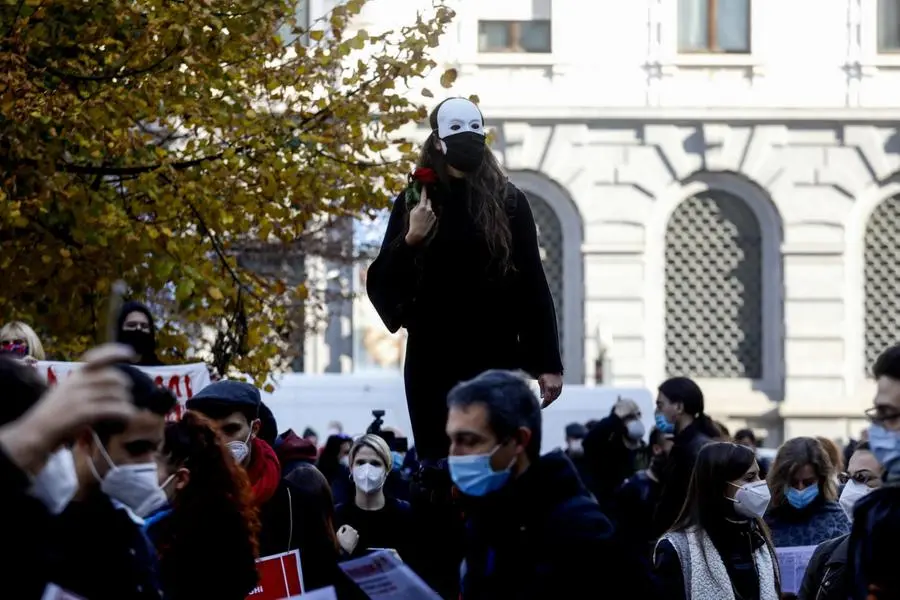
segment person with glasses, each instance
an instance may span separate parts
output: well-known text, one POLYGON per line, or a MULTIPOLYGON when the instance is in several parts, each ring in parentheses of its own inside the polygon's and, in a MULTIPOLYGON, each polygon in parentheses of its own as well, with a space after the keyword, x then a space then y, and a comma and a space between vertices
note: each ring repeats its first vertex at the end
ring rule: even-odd
POLYGON ((880 600, 900 597, 900 571, 897 567, 896 555, 897 541, 900 537, 900 447, 900 344, 887 348, 872 365, 872 373, 876 383, 876 392, 872 407, 865 412, 869 420, 868 439, 871 452, 882 467, 881 477, 883 485, 855 503, 853 511, 853 529, 848 544, 848 577, 852 578, 849 597, 856 599, 880 600))
MULTIPOLYGON (((811 558, 798 595, 799 600, 844 600, 850 596, 851 584, 847 569, 850 533, 844 535, 820 544, 811 558)), ((861 442, 849 460, 847 471, 839 475, 844 487, 839 500, 842 507, 852 522, 853 516, 853 509, 857 501, 866 496, 872 491, 881 487, 883 470, 866 442, 861 442)))

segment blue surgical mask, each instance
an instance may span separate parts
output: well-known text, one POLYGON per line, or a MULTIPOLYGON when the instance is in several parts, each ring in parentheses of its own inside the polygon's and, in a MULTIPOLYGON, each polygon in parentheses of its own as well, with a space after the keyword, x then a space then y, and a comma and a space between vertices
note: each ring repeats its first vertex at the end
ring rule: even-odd
POLYGON ((448 456, 448 464, 451 477, 453 481, 463 494, 470 496, 484 496, 500 489, 506 484, 510 477, 512 464, 504 470, 494 471, 491 465, 491 459, 493 455, 500 446, 499 445, 489 454, 474 455, 448 456))
POLYGON ((655 422, 656 428, 665 434, 669 434, 674 433, 675 428, 674 424, 668 422, 665 417, 662 413, 656 413, 655 418, 655 422))
POLYGON ((880 425, 872 424, 868 430, 868 435, 870 448, 876 459, 883 466, 885 475, 883 479, 894 481, 900 473, 900 432, 891 431, 886 429, 880 425))
POLYGON ((792 487, 787 489, 785 496, 790 505, 797 509, 802 509, 808 506, 818 497, 819 493, 818 485, 813 485, 801 490, 792 487))
POLYGON ((392 455, 393 468, 396 470, 401 470, 403 466, 404 460, 403 455, 399 452, 393 450, 392 455))

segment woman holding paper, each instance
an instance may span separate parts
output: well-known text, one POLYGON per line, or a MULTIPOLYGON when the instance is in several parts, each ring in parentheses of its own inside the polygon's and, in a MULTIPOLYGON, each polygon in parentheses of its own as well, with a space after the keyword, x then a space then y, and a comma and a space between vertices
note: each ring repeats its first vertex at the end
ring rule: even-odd
POLYGON ((654 552, 655 568, 664 590, 663 600, 780 600, 781 584, 774 547, 762 520, 769 502, 769 491, 765 481, 759 478, 759 469, 753 450, 728 442, 714 442, 706 445, 699 452, 689 487, 687 499, 675 524, 658 542, 654 552))

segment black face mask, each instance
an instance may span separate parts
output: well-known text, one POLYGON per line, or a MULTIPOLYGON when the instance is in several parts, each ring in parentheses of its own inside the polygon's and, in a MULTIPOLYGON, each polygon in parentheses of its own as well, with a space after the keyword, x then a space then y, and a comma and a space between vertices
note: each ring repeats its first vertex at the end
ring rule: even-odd
POLYGON ((483 161, 486 140, 484 135, 472 132, 463 132, 448 137, 442 140, 446 148, 445 159, 448 165, 464 173, 470 173, 476 171, 483 161))
POLYGON ((119 342, 132 347, 142 358, 146 358, 154 353, 155 349, 155 339, 151 333, 138 330, 122 330, 119 335, 119 342))

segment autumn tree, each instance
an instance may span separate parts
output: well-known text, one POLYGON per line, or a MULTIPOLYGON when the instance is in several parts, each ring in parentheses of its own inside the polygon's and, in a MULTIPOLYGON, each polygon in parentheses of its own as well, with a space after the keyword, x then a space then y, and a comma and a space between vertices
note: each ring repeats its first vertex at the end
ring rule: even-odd
POLYGON ((454 13, 436 0, 427 13, 411 13, 408 27, 375 35, 351 26, 367 0, 346 0, 307 27, 295 22, 295 0, 19 0, 0 4, 0 264, 5 285, 0 286, 0 320, 21 319, 37 327, 54 357, 69 358, 103 339, 110 282, 123 278, 136 298, 151 298, 167 314, 159 345, 172 361, 183 359, 198 345, 201 325, 218 333, 211 343, 234 369, 260 377, 284 363, 290 311, 306 298, 306 284, 278 271, 257 273, 237 260, 242 252, 279 247, 290 262, 333 247, 332 223, 384 208, 407 174, 412 146, 395 135, 403 126, 426 117, 424 108, 411 100, 404 85, 436 67, 429 55, 454 13))

